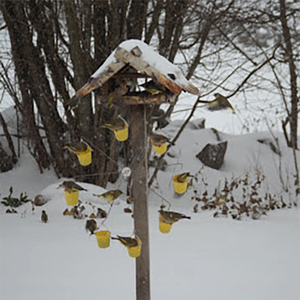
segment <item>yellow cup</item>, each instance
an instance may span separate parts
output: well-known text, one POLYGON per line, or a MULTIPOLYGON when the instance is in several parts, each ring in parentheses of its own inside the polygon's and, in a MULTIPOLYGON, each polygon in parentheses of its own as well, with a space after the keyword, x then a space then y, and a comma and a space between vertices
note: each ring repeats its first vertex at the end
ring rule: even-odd
POLYGON ((73 192, 65 191, 64 194, 65 192, 65 197, 67 204, 67 205, 72 206, 74 206, 78 204, 79 192, 80 191, 73 192))
POLYGON ((160 232, 165 233, 169 233, 172 227, 172 224, 164 222, 164 219, 161 215, 159 218, 159 228, 160 232))
POLYGON ((167 150, 167 143, 165 143, 159 146, 158 145, 154 145, 151 141, 151 143, 154 149, 157 154, 164 154, 167 150))
POLYGON ((97 240, 98 246, 101 248, 106 248, 110 246, 110 240, 111 236, 110 231, 106 230, 102 230, 95 233, 97 240))
POLYGON ((175 192, 179 194, 184 194, 186 192, 188 185, 188 180, 187 180, 183 182, 178 182, 177 179, 178 175, 175 175, 173 178, 173 184, 175 192))
POLYGON ((79 161, 80 165, 85 166, 87 166, 91 164, 92 160, 92 152, 90 147, 88 147, 86 151, 80 153, 76 153, 77 157, 79 161))
POLYGON ((124 129, 116 130, 114 130, 114 132, 115 136, 118 141, 126 141, 128 138, 128 124, 124 129))
POLYGON ((133 247, 127 247, 128 253, 130 257, 136 258, 140 256, 142 244, 140 240, 138 240, 138 245, 133 247))

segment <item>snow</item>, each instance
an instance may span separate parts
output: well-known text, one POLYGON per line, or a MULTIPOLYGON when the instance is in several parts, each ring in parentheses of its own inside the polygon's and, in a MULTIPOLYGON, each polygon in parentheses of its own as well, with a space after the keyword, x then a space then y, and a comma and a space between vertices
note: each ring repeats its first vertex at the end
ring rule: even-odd
MULTIPOLYGON (((281 156, 273 152, 268 145, 259 143, 257 139, 267 138, 274 142, 271 133, 266 132, 237 136, 220 133, 220 139, 229 141, 224 164, 219 172, 204 166, 195 156, 208 142, 216 143, 216 136, 211 129, 195 130, 191 123, 184 131, 174 146, 170 148, 170 156, 164 156, 169 165, 164 173, 160 171, 149 196, 149 209, 151 296, 152 300, 169 299, 209 299, 294 300, 300 298, 299 284, 300 280, 300 248, 299 209, 294 207, 269 211, 258 220, 244 217, 240 222, 229 217, 213 218, 214 211, 203 211, 199 202, 199 211, 195 214, 192 209, 197 202, 193 198, 195 189, 200 196, 206 189, 210 196, 217 187, 222 188, 225 179, 244 178, 247 173, 252 185, 258 173, 266 176, 258 193, 263 195, 266 191, 283 198, 287 204, 298 201, 294 195, 293 176, 294 172, 292 151, 286 147, 282 134, 274 133, 278 139, 281 156), (163 234, 158 229, 158 209, 163 202, 159 195, 171 203, 171 209, 191 216, 191 220, 182 220, 172 226, 171 233, 163 234), (171 179, 173 175, 185 171, 197 174, 197 179, 183 196, 174 195, 171 179), (285 192, 279 174, 280 164, 282 179, 291 192, 285 192)), ((67 207, 62 189, 57 187, 65 178, 57 179, 52 169, 41 175, 36 164, 24 146, 21 158, 15 168, 9 172, 0 174, 0 198, 7 196, 10 185, 14 188, 14 197, 25 191, 32 200, 39 193, 50 199, 47 204, 32 211, 32 205, 28 203, 17 208, 19 214, 5 214, 6 207, 0 204, 1 229, 0 234, 1 265, 0 282, 0 299, 48 299, 135 299, 135 259, 129 257, 125 248, 118 241, 112 241, 109 248, 100 250, 94 237, 85 232, 85 219, 75 219, 70 216, 64 216, 63 212, 67 207), (50 221, 46 224, 40 221, 41 210, 46 210, 50 221)), ((133 231, 133 218, 122 210, 127 207, 126 198, 123 194, 114 204, 103 228, 108 228, 113 235, 131 235, 133 231)), ((88 214, 93 211, 92 204, 109 211, 109 204, 93 195, 105 191, 102 187, 76 181, 88 192, 79 192, 88 214)), ((161 131, 170 138, 174 137, 184 121, 175 121, 161 131)), ((126 180, 121 176, 119 181, 109 187, 125 189, 126 180)), ((236 189, 236 198, 241 199, 241 189, 236 189)), ((96 219, 99 226, 102 220, 96 219)))

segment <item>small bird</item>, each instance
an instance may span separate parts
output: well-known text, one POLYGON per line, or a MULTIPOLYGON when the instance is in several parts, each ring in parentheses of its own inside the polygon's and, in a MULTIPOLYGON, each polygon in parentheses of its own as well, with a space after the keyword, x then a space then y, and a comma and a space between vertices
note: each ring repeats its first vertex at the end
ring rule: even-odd
POLYGON ((215 100, 211 101, 198 100, 198 102, 202 103, 206 103, 207 105, 208 110, 213 111, 217 111, 227 109, 229 108, 234 114, 235 112, 231 104, 226 97, 218 93, 215 93, 214 96, 215 96, 215 100))
POLYGON ((170 139, 165 136, 161 134, 157 134, 152 132, 151 134, 150 132, 150 136, 151 144, 157 146, 161 146, 166 143, 168 143, 172 145, 176 145, 171 141, 170 140, 170 139))
POLYGON ((120 85, 116 87, 114 91, 111 92, 108 96, 108 104, 112 104, 112 103, 114 100, 117 101, 129 91, 129 85, 128 85, 126 80, 122 80, 120 85))
POLYGON ((73 110, 78 107, 78 106, 80 102, 81 98, 76 96, 74 96, 66 102, 65 107, 65 108, 67 111, 72 110, 73 110))
POLYGON ((151 95, 154 95, 162 93, 166 91, 166 88, 162 85, 159 83, 152 80, 140 85, 140 86, 146 89, 147 92, 151 93, 151 95))
POLYGON ((86 223, 85 227, 86 231, 89 231, 91 236, 93 233, 94 235, 94 232, 98 229, 97 222, 93 219, 89 219, 91 220, 87 220, 86 223))
POLYGON ((63 183, 58 186, 61 187, 65 189, 65 191, 71 192, 84 191, 88 191, 73 181, 71 180, 69 181, 63 181, 63 183))
POLYGON ((110 120, 110 122, 100 126, 100 128, 107 128, 114 131, 117 130, 121 130, 126 128, 127 126, 128 128, 128 124, 120 115, 115 119, 110 120))
POLYGON ((42 210, 41 220, 43 223, 47 223, 48 221, 48 216, 45 211, 46 210, 42 210))
POLYGON ((191 176, 189 172, 185 172, 187 173, 182 173, 174 176, 177 176, 176 181, 182 183, 188 181, 191 177, 195 177, 192 175, 191 176))
POLYGON ((93 194, 93 195, 106 200, 110 202, 116 199, 122 194, 124 193, 120 190, 118 189, 116 190, 111 190, 106 192, 102 194, 93 194))
POLYGON ((123 245, 130 248, 130 247, 134 247, 138 246, 139 242, 139 239, 138 238, 124 237, 119 236, 115 237, 111 237, 111 239, 115 240, 119 240, 123 245))
POLYGON ((83 141, 78 141, 80 142, 75 142, 68 144, 67 144, 63 147, 66 148, 70 150, 72 152, 76 154, 81 153, 82 153, 88 150, 89 147, 91 149, 89 145, 83 141))
POLYGON ((166 223, 172 224, 182 219, 191 219, 191 217, 177 212, 169 211, 159 210, 160 215, 161 215, 166 223))

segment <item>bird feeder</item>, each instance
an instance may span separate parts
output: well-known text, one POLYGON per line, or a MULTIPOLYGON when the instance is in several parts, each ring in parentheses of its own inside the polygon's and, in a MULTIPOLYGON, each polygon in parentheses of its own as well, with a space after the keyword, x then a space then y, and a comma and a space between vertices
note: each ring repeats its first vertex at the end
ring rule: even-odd
POLYGON ((188 179, 182 182, 178 181, 178 176, 181 174, 176 174, 178 175, 173 176, 173 183, 174 189, 177 194, 184 194, 186 192, 188 185, 188 179))
MULTIPOLYGON (((147 140, 148 136, 146 134, 147 130, 146 109, 147 105, 157 105, 175 102, 179 94, 183 91, 188 92, 195 95, 199 95, 199 90, 188 81, 180 69, 158 53, 153 50, 150 46, 138 40, 129 40, 123 42, 114 50, 103 64, 89 79, 87 83, 76 92, 76 97, 81 98, 93 91, 98 89, 95 93, 96 100, 95 111, 100 113, 104 107, 119 105, 119 111, 122 115, 125 111, 123 106, 130 106, 130 141, 132 153, 132 157, 139 157, 133 162, 132 179, 132 197, 134 200, 134 225, 136 234, 140 237, 143 242, 143 248, 140 241, 136 247, 127 247, 130 256, 136 258, 136 268, 137 272, 136 277, 137 299, 150 299, 149 243, 148 214, 148 189, 147 140), (146 90, 141 91, 136 85, 144 87, 140 84, 144 79, 144 83, 149 80, 158 83, 164 87, 162 92, 152 94, 146 90), (126 91, 126 86, 130 86, 126 91)), ((123 141, 128 138, 128 127, 113 133, 119 141, 123 141)), ((166 148, 160 146, 155 150, 162 154, 166 148)), ((182 187, 178 189, 179 193, 183 193, 187 187, 187 182, 184 190, 182 187)), ((164 230, 167 231, 166 227, 171 227, 164 224, 164 230)))
POLYGON ((164 220, 166 219, 162 218, 164 217, 160 215, 159 218, 159 228, 160 232, 165 233, 169 233, 172 227, 172 224, 169 223, 164 220))
POLYGON ((135 258, 139 257, 141 252, 142 244, 141 240, 139 238, 138 240, 138 244, 137 246, 129 247, 131 246, 126 246, 126 247, 128 251, 129 256, 135 258))
POLYGON ((87 147, 87 149, 85 151, 76 153, 77 157, 79 161, 80 165, 85 166, 87 166, 91 164, 92 160, 92 151, 90 147, 87 147))
POLYGON ((128 138, 128 125, 126 122, 123 129, 113 130, 115 136, 118 141, 126 141, 128 138))
POLYGON ((99 247, 102 248, 108 248, 110 245, 110 241, 111 235, 110 231, 106 230, 100 230, 102 231, 97 231, 95 234, 97 241, 99 247))
POLYGON ((67 205, 72 206, 76 206, 78 203, 79 195, 79 191, 71 191, 66 189, 64 192, 67 205))
POLYGON ((167 150, 167 143, 161 144, 163 145, 156 145, 152 140, 150 141, 154 149, 157 154, 164 154, 167 150))

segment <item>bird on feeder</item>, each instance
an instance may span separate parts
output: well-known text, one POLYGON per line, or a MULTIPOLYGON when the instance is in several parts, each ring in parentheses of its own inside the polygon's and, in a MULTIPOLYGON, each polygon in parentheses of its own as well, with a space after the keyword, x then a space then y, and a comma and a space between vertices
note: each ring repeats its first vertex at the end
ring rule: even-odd
POLYGON ((182 173, 177 175, 176 180, 176 181, 181 183, 186 182, 192 177, 195 177, 188 172, 184 173, 182 173))
POLYGON ((153 95, 159 94, 165 92, 165 87, 159 83, 154 81, 155 80, 150 80, 152 81, 145 82, 144 84, 140 85, 141 87, 145 88, 145 90, 153 95))
POLYGON ((48 221, 48 216, 46 212, 44 211, 46 210, 42 210, 41 220, 43 223, 47 223, 48 221))
POLYGON ((69 181, 65 181, 61 184, 58 186, 64 188, 66 191, 71 192, 86 191, 88 191, 73 181, 71 180, 69 181))
POLYGON ((68 144, 65 145, 64 148, 68 149, 75 154, 80 154, 87 151, 89 147, 91 149, 89 145, 83 141, 78 141, 80 142, 75 142, 68 144))
POLYGON ((118 189, 116 190, 111 190, 106 192, 102 194, 94 194, 92 195, 106 200, 109 202, 111 202, 118 198, 121 194, 122 194, 124 193, 120 190, 118 189))
POLYGON ((86 223, 85 227, 86 231, 89 231, 91 236, 93 233, 94 235, 94 232, 98 229, 97 222, 93 219, 89 219, 91 220, 87 220, 86 223))
POLYGON ((106 123, 105 124, 100 126, 100 128, 108 128, 108 129, 113 131, 117 140, 120 141, 124 141, 128 139, 128 124, 120 115, 115 119, 110 120, 110 122, 106 123))
POLYGON ((118 237, 111 237, 111 239, 115 240, 119 240, 124 246, 129 247, 135 247, 139 245, 139 240, 138 238, 134 238, 128 237, 116 236, 118 237))
POLYGON ((117 101, 129 91, 129 86, 127 81, 126 80, 122 80, 119 86, 116 87, 114 91, 111 92, 108 96, 108 104, 111 105, 113 101, 117 101))
POLYGON ((170 140, 170 139, 165 136, 161 134, 157 134, 152 132, 151 134, 150 132, 150 136, 151 144, 157 146, 161 146, 166 143, 168 143, 172 145, 175 145, 175 143, 170 140))
POLYGON ((116 119, 111 119, 108 123, 104 123, 106 124, 100 126, 100 128, 107 128, 114 131, 117 130, 121 130, 125 128, 127 124, 127 126, 128 126, 127 122, 119 115, 116 119))
POLYGON ((226 97, 222 95, 219 93, 215 93, 214 96, 215 96, 215 100, 211 101, 198 100, 198 102, 202 103, 206 103, 207 105, 208 110, 213 111, 217 111, 227 109, 229 108, 234 114, 235 112, 231 104, 226 97))
POLYGON ((191 217, 177 212, 169 211, 159 210, 160 215, 163 219, 163 221, 167 223, 172 224, 182 219, 191 219, 191 217))

